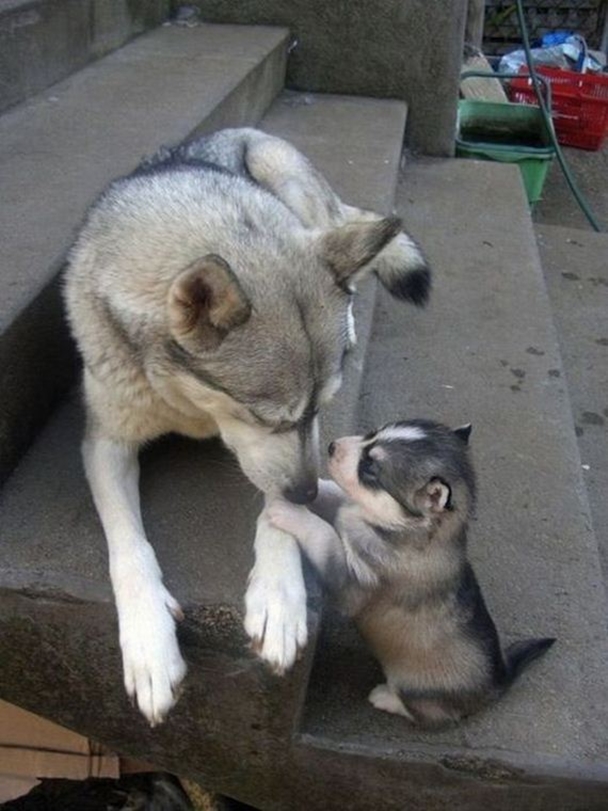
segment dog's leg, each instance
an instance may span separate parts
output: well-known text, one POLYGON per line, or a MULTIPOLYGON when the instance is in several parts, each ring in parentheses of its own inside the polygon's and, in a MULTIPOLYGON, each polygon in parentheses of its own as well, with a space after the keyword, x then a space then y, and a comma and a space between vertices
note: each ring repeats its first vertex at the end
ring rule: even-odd
POLYGON ((281 499, 277 499, 268 506, 268 516, 273 526, 286 532, 294 537, 324 582, 333 589, 341 589, 347 578, 347 563, 343 544, 332 525, 304 507, 293 505, 281 499))
POLYGON ((110 574, 117 607, 125 684, 128 695, 136 701, 141 711, 153 726, 162 720, 175 701, 175 693, 186 672, 177 642, 174 620, 182 617, 181 608, 162 583, 162 575, 153 550, 146 538, 141 518, 138 487, 139 469, 136 445, 116 442, 90 431, 83 444, 83 458, 92 493, 108 542, 110 574))
POLYGON ((277 674, 282 674, 293 665, 300 650, 305 647, 307 640, 307 617, 306 594, 299 548, 294 538, 271 526, 265 509, 258 519, 255 541, 255 563, 251 573, 245 599, 246 610, 245 628, 252 641, 253 648, 272 668, 277 674))

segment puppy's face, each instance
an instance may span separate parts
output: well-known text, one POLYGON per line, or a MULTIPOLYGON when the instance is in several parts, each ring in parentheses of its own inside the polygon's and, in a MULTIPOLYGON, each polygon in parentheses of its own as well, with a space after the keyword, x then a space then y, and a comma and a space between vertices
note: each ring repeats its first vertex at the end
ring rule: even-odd
POLYGON ((365 519, 378 526, 386 528, 411 528, 429 526, 439 519, 451 516, 466 520, 472 507, 475 493, 474 475, 468 456, 467 448, 470 426, 454 430, 434 422, 423 420, 412 420, 390 424, 367 436, 344 437, 332 443, 329 448, 329 472, 333 479, 362 510, 365 519))

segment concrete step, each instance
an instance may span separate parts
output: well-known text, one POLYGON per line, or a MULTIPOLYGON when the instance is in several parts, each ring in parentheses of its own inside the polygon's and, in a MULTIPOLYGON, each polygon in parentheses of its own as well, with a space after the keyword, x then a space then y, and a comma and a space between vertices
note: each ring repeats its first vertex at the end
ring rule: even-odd
MULTIPOLYGON (((254 524, 262 502, 220 445, 169 438, 150 447, 142 461, 142 496, 144 519, 170 588, 185 608, 187 618, 180 628, 181 643, 190 667, 185 693, 166 724, 152 731, 129 705, 122 689, 115 614, 111 601, 104 539, 83 477, 79 455, 82 415, 77 397, 57 411, 0 493, 0 532, 5 552, 0 570, 0 696, 104 742, 121 752, 145 758, 161 767, 199 780, 202 784, 261 807, 284 794, 283 781, 292 764, 291 740, 304 698, 314 647, 319 613, 313 601, 309 623, 311 641, 306 655, 287 679, 274 678, 248 653, 242 629, 242 603, 252 559, 254 524)), ((284 93, 274 104, 260 125, 302 148, 349 202, 389 211, 393 204, 406 111, 402 102, 284 93)), ((341 405, 330 414, 327 433, 344 430, 355 412, 348 400, 357 401, 372 310, 370 305, 353 361, 349 365, 341 405)), ((374 293, 367 290, 368 306, 374 293)))
POLYGON ((154 152, 161 144, 178 142, 187 136, 227 125, 238 126, 257 122, 283 85, 287 40, 285 28, 204 25, 194 28, 163 27, 140 38, 0 117, 0 173, 1 177, 0 240, 3 247, 0 272, 0 483, 42 422, 73 378, 75 359, 62 319, 56 276, 76 226, 91 201, 111 179, 134 168, 143 156, 154 152))
POLYGON ((598 540, 605 578, 608 574, 608 503, 605 498, 608 488, 608 234, 548 225, 536 225, 535 230, 546 282, 555 318, 574 416, 576 431, 583 467, 583 475, 589 498, 595 533, 598 540))
MULTIPOLYGON (((398 210, 410 222, 427 251, 436 274, 436 288, 429 312, 404 312, 379 291, 360 404, 359 426, 363 431, 395 418, 426 416, 455 425, 473 422, 472 446, 479 482, 478 517, 470 531, 470 549, 485 595, 505 643, 526 636, 557 636, 556 647, 530 670, 499 704, 451 731, 423 734, 410 731, 402 719, 374 711, 365 697, 380 680, 380 670, 349 625, 331 614, 318 645, 301 731, 300 768, 314 778, 290 808, 369 809, 380 795, 383 809, 549 809, 603 809, 608 807, 608 706, 606 688, 608 641, 606 603, 558 342, 527 207, 516 167, 479 162, 440 161, 411 164, 398 191, 398 210)), ((575 272, 592 289, 596 270, 580 261, 575 272)))
POLYGON ((170 3, 166 0, 71 0, 1 0, 0 5, 0 77, 0 111, 13 105, 63 79, 89 62, 119 47, 133 37, 159 25, 168 16, 170 3))

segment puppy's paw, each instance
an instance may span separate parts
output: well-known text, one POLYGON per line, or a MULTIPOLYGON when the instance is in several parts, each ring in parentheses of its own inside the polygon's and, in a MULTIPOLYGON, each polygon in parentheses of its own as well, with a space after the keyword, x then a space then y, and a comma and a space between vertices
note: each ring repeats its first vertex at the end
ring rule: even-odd
POLYGON ((256 566, 251 574, 245 600, 246 611, 245 618, 245 629, 251 640, 251 646, 255 653, 263 659, 277 675, 282 675, 292 667, 307 642, 307 618, 306 595, 303 581, 292 581, 273 576, 268 577, 258 571, 256 566))
POLYGON ((269 521, 272 526, 296 537, 308 515, 308 511, 305 507, 293 504, 281 499, 275 499, 266 509, 266 513, 269 521))
POLYGON ((153 583, 141 584, 141 588, 132 587, 126 595, 117 595, 117 604, 119 612, 120 640, 123 663, 125 688, 133 703, 137 705, 152 727, 161 723, 178 698, 180 685, 186 673, 186 666, 180 654, 175 631, 175 621, 183 618, 182 608, 159 580, 153 583))
POLYGON ((371 691, 368 697, 369 702, 377 709, 383 711, 393 714, 397 714, 402 716, 413 722, 414 718, 408 711, 397 694, 390 688, 388 684, 380 684, 371 691))

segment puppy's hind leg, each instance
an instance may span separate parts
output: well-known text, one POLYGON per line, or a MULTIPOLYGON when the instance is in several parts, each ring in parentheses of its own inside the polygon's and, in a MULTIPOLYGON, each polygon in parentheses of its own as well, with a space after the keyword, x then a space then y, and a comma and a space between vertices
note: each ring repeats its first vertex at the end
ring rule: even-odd
POLYGON ((415 719, 405 706, 397 692, 393 691, 389 684, 379 684, 370 693, 368 697, 369 702, 377 709, 386 712, 402 716, 412 723, 415 723, 415 719))
POLYGON ((110 574, 117 607, 125 686, 128 694, 137 704, 152 726, 160 722, 175 702, 177 689, 187 671, 177 643, 174 620, 182 617, 181 608, 162 583, 162 575, 153 550, 146 538, 141 518, 138 485, 139 471, 136 445, 117 442, 107 438, 93 430, 88 433, 83 444, 83 457, 87 476, 108 543, 110 574))

